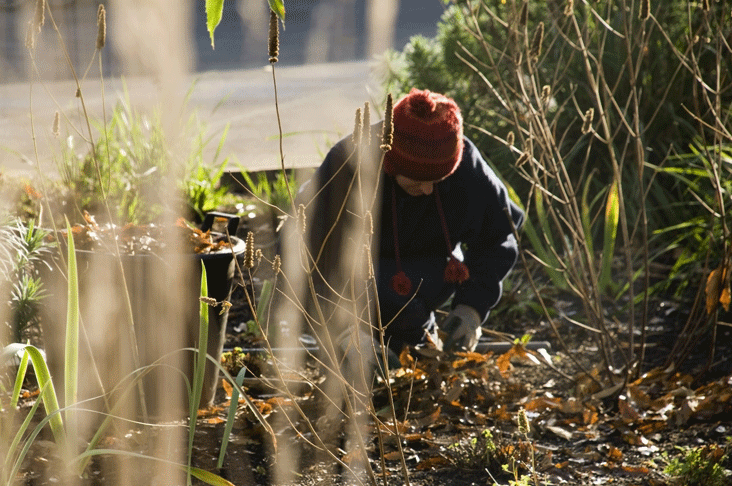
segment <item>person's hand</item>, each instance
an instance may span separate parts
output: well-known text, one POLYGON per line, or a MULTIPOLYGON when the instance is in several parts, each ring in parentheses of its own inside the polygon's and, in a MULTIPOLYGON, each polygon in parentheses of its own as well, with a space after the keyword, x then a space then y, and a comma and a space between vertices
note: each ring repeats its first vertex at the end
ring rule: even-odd
POLYGON ((470 306, 459 304, 450 313, 443 322, 441 328, 447 335, 443 348, 444 351, 473 351, 476 347, 482 332, 481 325, 481 320, 477 311, 470 306))

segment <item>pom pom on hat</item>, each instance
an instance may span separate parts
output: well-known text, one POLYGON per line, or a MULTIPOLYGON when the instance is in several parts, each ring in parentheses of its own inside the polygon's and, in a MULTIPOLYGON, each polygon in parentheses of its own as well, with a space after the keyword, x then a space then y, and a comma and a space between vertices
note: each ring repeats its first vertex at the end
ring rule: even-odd
POLYGON ((402 296, 406 296, 410 294, 412 285, 410 280, 404 271, 400 271, 392 277, 391 282, 391 287, 397 294, 402 296))
POLYGON ((410 93, 399 101, 393 108, 393 139, 392 148, 384 155, 384 171, 390 175, 402 175, 411 179, 421 181, 441 180, 453 173, 457 168, 462 157, 463 143, 463 122, 459 107, 453 100, 443 95, 425 90, 412 89, 410 93))

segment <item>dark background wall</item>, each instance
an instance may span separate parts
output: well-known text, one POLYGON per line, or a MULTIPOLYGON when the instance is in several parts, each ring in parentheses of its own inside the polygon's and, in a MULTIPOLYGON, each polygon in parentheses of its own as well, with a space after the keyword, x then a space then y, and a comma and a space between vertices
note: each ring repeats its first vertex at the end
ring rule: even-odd
MULTIPOLYGON (((285 31, 281 31, 280 64, 295 65, 316 62, 335 62, 367 58, 366 0, 284 0, 287 11, 285 31)), ((205 22, 205 2, 201 0, 190 0, 177 5, 187 5, 192 9, 191 28, 195 53, 194 67, 197 71, 248 68, 267 64, 266 30, 267 26, 267 9, 255 3, 256 11, 264 16, 259 33, 248 27, 242 16, 247 14, 246 0, 225 0, 222 20, 216 31, 216 49, 212 50, 205 22)), ((26 79, 30 70, 25 42, 26 27, 35 0, 0 0, 0 82, 26 79)), ((93 52, 93 41, 96 31, 96 11, 99 0, 48 0, 69 50, 69 54, 77 71, 85 69, 93 52)), ((413 34, 432 36, 436 31, 436 24, 445 7, 442 0, 390 0, 398 8, 393 47, 401 49, 413 34)), ((61 57, 51 53, 51 49, 39 50, 39 69, 45 78, 65 78, 70 74, 61 57)), ((122 75, 119 59, 108 41, 104 54, 106 75, 122 75)), ((56 34, 46 27, 39 42, 56 43, 56 34)), ((114 14, 113 6, 107 6, 108 18, 114 14)), ((110 36, 124 33, 109 32, 110 36)))

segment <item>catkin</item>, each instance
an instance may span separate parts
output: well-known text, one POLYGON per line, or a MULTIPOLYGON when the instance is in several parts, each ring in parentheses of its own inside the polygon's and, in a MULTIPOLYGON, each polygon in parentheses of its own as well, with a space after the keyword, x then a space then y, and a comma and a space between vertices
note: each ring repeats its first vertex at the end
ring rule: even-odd
POLYGON ((100 4, 98 8, 97 23, 98 30, 97 34, 96 45, 96 49, 99 50, 103 49, 106 39, 106 13, 104 5, 100 4))
POLYGON ((368 101, 364 102, 363 113, 362 142, 365 146, 369 146, 371 144, 370 115, 370 106, 368 101))
POLYGON ((270 9, 269 35, 268 40, 268 44, 269 62, 274 63, 278 62, 279 48, 279 32, 278 19, 276 13, 270 9))
POLYGON ((544 22, 539 22, 533 38, 531 47, 530 52, 530 58, 536 59, 540 56, 541 52, 544 34, 544 22))
POLYGON ((582 129, 581 130, 582 134, 586 134, 589 133, 594 116, 594 108, 589 108, 585 113, 583 121, 582 129))
POLYGON ((250 269, 254 267, 254 235, 252 231, 249 231, 247 235, 245 246, 245 251, 244 264, 245 268, 250 269))
POLYGON ((387 96, 384 123, 383 128, 382 143, 380 147, 383 152, 387 152, 391 150, 393 141, 393 99, 390 92, 387 96))
POLYGON ((54 136, 58 138, 60 135, 60 113, 56 110, 54 117, 52 128, 52 132, 54 136))

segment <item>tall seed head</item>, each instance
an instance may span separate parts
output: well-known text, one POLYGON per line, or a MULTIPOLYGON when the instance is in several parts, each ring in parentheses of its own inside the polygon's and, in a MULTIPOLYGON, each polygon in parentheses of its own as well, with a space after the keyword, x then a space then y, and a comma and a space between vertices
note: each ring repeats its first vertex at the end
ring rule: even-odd
POLYGON ((528 435, 530 431, 530 427, 528 418, 525 409, 521 408, 518 412, 518 424, 519 432, 524 435, 528 435))
POLYGON ((371 145, 370 114, 370 106, 368 100, 364 104, 362 115, 363 115, 362 143, 366 146, 371 145))
POLYGON ((279 48, 279 34, 278 19, 276 13, 270 9, 269 33, 268 44, 269 62, 274 63, 278 62, 279 48))
POLYGON ((40 32, 45 22, 45 12, 46 0, 37 0, 35 7, 34 15, 33 24, 37 32, 40 32))
POLYGON ((58 111, 56 111, 54 117, 52 128, 52 132, 54 136, 58 138, 60 134, 60 115, 58 111))
POLYGON ((106 39, 106 13, 104 5, 100 4, 98 8, 97 23, 98 30, 97 34, 96 45, 96 49, 99 50, 103 49, 106 39))
POLYGON ((244 266, 248 269, 254 268, 254 235, 252 231, 249 231, 247 235, 246 242, 244 262, 244 266))
POLYGON ((274 274, 274 275, 278 275, 281 269, 281 258, 279 254, 276 254, 273 259, 272 267, 274 274))
POLYGON ((589 133, 594 116, 594 108, 591 108, 586 111, 584 116, 582 128, 581 130, 582 134, 586 134, 589 133))
POLYGON ((540 56, 541 52, 544 34, 544 22, 539 22, 533 38, 532 43, 529 54, 531 58, 536 59, 540 56))
POLYGON ((301 235, 305 234, 306 228, 306 219, 305 208, 304 204, 300 204, 298 208, 297 219, 297 226, 299 231, 301 235))
POLYGON ((393 141, 393 99, 390 92, 387 96, 384 123, 383 127, 382 144, 380 147, 383 152, 388 152, 391 148, 393 141))
POLYGON ((639 17, 642 20, 647 20, 650 16, 650 0, 641 0, 640 8, 639 17))
POLYGON ((356 109, 354 128, 352 136, 353 142, 356 147, 361 143, 361 139, 363 127, 362 118, 361 108, 356 109))
POLYGON ((32 20, 28 22, 25 40, 25 47, 30 50, 33 50, 35 46, 35 28, 32 20))

